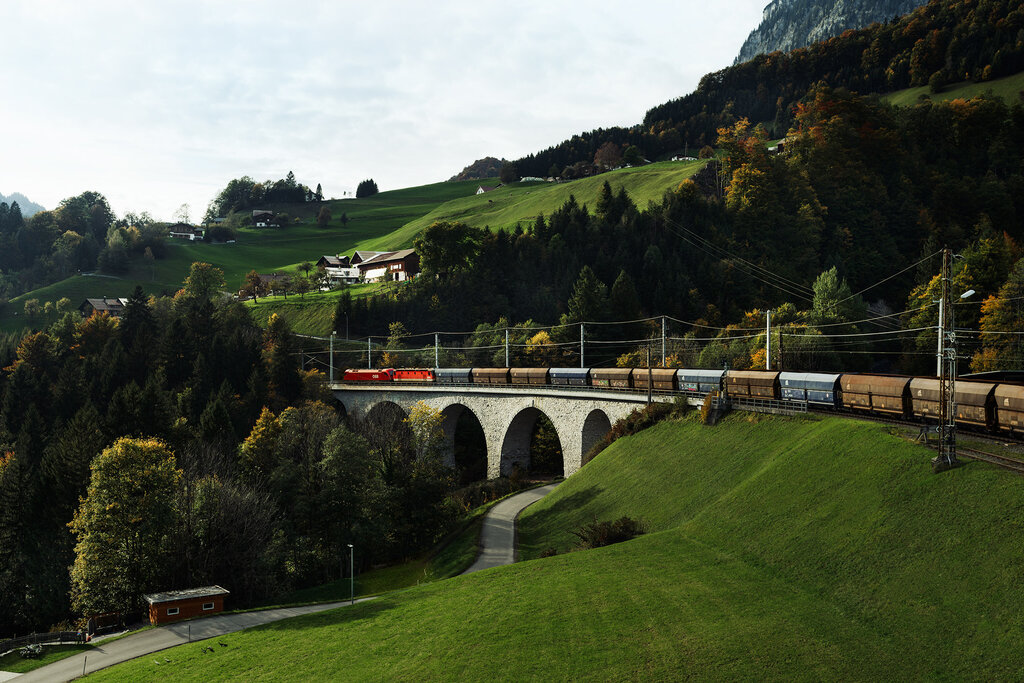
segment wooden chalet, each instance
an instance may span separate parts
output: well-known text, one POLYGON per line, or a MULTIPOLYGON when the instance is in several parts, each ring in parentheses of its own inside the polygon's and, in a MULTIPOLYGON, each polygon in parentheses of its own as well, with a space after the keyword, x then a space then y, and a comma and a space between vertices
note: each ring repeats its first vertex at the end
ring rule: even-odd
POLYGON ((90 317, 94 312, 105 313, 112 317, 119 318, 122 314, 128 299, 102 297, 104 298, 88 298, 79 306, 79 310, 84 317, 90 317))
POLYGON ((143 597, 149 605, 149 619, 153 626, 223 612, 225 596, 230 592, 218 585, 149 594, 143 597))
POLYGON ((419 257, 412 248, 398 251, 382 253, 371 259, 360 262, 357 266, 366 281, 377 281, 386 280, 403 281, 414 278, 419 272, 419 257))

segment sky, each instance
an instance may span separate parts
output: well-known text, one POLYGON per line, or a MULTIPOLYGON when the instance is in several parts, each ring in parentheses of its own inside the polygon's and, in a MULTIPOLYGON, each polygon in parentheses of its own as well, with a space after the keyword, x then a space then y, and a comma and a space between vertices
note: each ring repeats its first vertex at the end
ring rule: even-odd
POLYGON ((8 0, 4 4, 4 38, 0 43, 0 128, 5 139, 0 156, 0 194, 20 193, 51 210, 63 199, 91 189, 105 194, 116 214, 147 211, 157 220, 171 220, 184 204, 195 222, 230 179, 248 175, 258 181, 282 179, 291 169, 300 182, 339 199, 365 178, 373 178, 382 191, 446 180, 477 159, 489 156, 513 160, 594 128, 638 124, 649 108, 692 91, 704 74, 730 66, 747 34, 758 25, 766 0, 521 0, 511 3, 436 1, 331 2, 236 0, 129 2, 98 0, 8 0))

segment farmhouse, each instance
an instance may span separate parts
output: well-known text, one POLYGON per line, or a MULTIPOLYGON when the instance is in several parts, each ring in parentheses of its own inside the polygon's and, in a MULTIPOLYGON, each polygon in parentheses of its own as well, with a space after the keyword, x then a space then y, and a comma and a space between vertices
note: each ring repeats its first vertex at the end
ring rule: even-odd
POLYGON ((194 241, 203 239, 205 232, 203 228, 190 225, 186 223, 176 223, 168 227, 169 235, 172 238, 194 241))
POLYGON ((359 262, 358 267, 366 281, 378 281, 385 280, 404 281, 413 278, 419 271, 419 257, 412 248, 398 251, 382 253, 371 259, 359 262))
POLYGON ((95 312, 108 314, 112 317, 119 318, 123 312, 127 300, 122 298, 112 298, 105 297, 101 298, 88 298, 79 306, 79 310, 85 317, 89 317, 95 312))
POLYGON ((324 255, 316 263, 317 268, 324 271, 330 287, 334 287, 344 284, 351 284, 359 281, 360 274, 360 270, 352 264, 348 256, 338 256, 324 255))
POLYGON ((262 210, 253 210, 252 217, 253 225, 258 228, 267 227, 279 227, 275 219, 275 215, 272 211, 262 210))
POLYGON ((201 616, 216 614, 224 611, 224 596, 228 595, 229 591, 217 585, 182 590, 148 594, 143 597, 149 605, 149 617, 151 625, 158 625, 201 616))
POLYGON ((388 252, 371 251, 363 250, 359 250, 354 252, 354 253, 350 260, 350 266, 356 266, 361 263, 369 260, 388 252))

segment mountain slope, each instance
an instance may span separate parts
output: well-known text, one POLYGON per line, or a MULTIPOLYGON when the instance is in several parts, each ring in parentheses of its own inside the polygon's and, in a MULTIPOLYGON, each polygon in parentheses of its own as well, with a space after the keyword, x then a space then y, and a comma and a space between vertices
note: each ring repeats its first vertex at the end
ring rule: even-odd
POLYGON ((652 532, 628 543, 494 569, 387 595, 357 606, 280 622, 227 637, 211 654, 199 642, 166 651, 158 662, 144 658, 98 673, 97 680, 276 680, 621 680, 852 679, 1015 678, 1024 662, 1024 618, 1016 608, 1021 561, 1017 528, 1024 497, 1019 477, 977 462, 939 476, 930 473, 929 450, 894 437, 877 425, 835 418, 821 420, 734 416, 709 429, 689 420, 662 424, 615 443, 522 516, 522 540, 565 548, 579 523, 628 515, 647 519, 652 532))
POLYGON ((36 213, 47 210, 44 207, 30 200, 24 195, 18 192, 15 192, 8 196, 0 194, 0 201, 9 204, 17 202, 24 218, 28 218, 36 213))
POLYGON ((747 61, 758 55, 779 51, 785 52, 812 44, 840 34, 849 29, 859 29, 876 22, 883 23, 904 14, 925 3, 920 0, 773 0, 764 10, 762 22, 746 39, 735 62, 739 63, 747 61))

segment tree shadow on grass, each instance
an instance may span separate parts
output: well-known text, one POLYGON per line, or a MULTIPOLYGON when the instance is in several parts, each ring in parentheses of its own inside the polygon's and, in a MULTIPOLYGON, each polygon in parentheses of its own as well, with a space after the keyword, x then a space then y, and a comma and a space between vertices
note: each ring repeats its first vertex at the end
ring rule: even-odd
MULTIPOLYGON (((550 519, 556 519, 570 512, 586 505, 603 492, 604 488, 597 485, 593 485, 564 497, 553 504, 530 514, 528 518, 529 522, 527 526, 531 529, 538 529, 545 528, 548 524, 550 519)), ((519 528, 517 524, 517 556, 529 546, 520 546, 519 528)))
POLYGON ((373 619, 382 612, 392 609, 396 606, 393 600, 382 597, 324 611, 268 623, 257 627, 261 630, 283 631, 288 630, 303 630, 318 626, 336 625, 340 626, 373 619))

